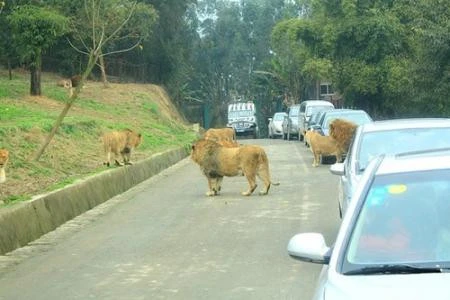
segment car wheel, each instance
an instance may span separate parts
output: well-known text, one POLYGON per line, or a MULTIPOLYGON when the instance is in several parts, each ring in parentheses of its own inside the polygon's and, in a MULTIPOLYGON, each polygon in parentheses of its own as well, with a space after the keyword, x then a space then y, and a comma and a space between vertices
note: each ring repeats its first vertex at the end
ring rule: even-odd
POLYGON ((304 136, 303 135, 299 133, 298 139, 300 140, 298 141, 303 141, 304 140, 304 136))

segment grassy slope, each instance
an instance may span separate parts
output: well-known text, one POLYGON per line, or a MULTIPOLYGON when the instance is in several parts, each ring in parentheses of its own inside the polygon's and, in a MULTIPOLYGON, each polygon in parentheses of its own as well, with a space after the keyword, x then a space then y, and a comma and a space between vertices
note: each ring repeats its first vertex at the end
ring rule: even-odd
POLYGON ((60 77, 46 73, 42 74, 42 97, 29 97, 29 76, 26 72, 18 70, 13 72, 13 80, 9 80, 7 71, 0 69, 0 147, 10 150, 10 160, 6 169, 7 182, 0 185, 0 201, 11 203, 29 199, 34 195, 61 187, 87 175, 100 172, 106 169, 102 164, 105 156, 99 138, 103 133, 115 129, 130 128, 143 133, 143 143, 132 153, 132 160, 136 161, 150 156, 155 153, 179 146, 186 146, 195 138, 195 134, 178 113, 162 87, 149 84, 111 84, 107 89, 99 82, 87 82, 75 104, 70 110, 57 134, 39 161, 33 161, 31 158, 48 134, 68 97, 68 91, 56 85, 60 77))

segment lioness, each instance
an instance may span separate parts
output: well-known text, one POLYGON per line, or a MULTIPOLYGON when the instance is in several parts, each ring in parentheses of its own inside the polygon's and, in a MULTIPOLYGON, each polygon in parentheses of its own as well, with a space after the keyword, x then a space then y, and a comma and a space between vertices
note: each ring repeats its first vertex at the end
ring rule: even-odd
POLYGON ((9 154, 8 150, 4 149, 0 149, 0 183, 2 183, 6 181, 6 174, 5 169, 9 158, 9 154))
POLYGON ((206 139, 217 141, 228 141, 232 142, 236 141, 236 134, 234 128, 230 128, 229 127, 225 128, 211 128, 206 131, 203 138, 206 139))
POLYGON ((209 190, 206 194, 208 196, 213 196, 218 194, 220 187, 220 182, 224 176, 232 177, 242 174, 247 178, 249 185, 249 189, 241 194, 247 196, 251 195, 257 187, 256 180, 256 175, 262 180, 265 186, 259 194, 263 195, 267 194, 270 188, 271 184, 277 185, 280 183, 272 183, 270 177, 268 159, 264 149, 256 145, 242 145, 238 147, 225 147, 214 141, 205 139, 201 139, 192 146, 191 159, 199 165, 202 171, 207 178, 209 190))
POLYGON ((106 156, 106 162, 103 163, 109 167, 110 166, 111 154, 112 152, 115 156, 115 163, 118 167, 124 165, 118 161, 118 155, 120 154, 123 160, 123 163, 128 165, 132 164, 130 159, 131 151, 139 145, 142 141, 142 135, 133 131, 129 129, 125 129, 121 131, 114 131, 104 134, 102 138, 104 149, 106 156))
POLYGON ((336 156, 336 161, 339 162, 341 161, 342 153, 339 148, 336 142, 332 137, 328 136, 323 136, 317 132, 312 130, 310 130, 305 132, 305 139, 309 142, 310 148, 313 154, 314 158, 312 165, 313 167, 317 167, 319 165, 320 159, 322 155, 332 155, 336 156))

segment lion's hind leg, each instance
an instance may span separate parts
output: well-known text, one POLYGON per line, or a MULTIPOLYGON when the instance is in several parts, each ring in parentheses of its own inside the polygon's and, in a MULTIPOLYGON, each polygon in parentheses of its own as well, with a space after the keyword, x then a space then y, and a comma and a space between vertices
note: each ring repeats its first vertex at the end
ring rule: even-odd
POLYGON ((257 187, 256 180, 256 175, 254 171, 249 171, 244 170, 243 172, 247 179, 248 180, 249 188, 247 191, 240 193, 245 196, 249 196, 254 192, 257 187))
POLYGON ((268 169, 266 168, 264 168, 260 170, 257 175, 260 180, 263 181, 264 185, 264 189, 259 192, 260 195, 267 195, 271 186, 270 173, 268 169))

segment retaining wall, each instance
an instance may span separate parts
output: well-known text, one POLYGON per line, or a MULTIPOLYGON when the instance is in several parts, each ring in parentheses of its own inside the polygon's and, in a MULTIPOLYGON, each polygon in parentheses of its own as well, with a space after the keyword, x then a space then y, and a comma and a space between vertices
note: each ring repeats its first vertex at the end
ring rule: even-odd
POLYGON ((77 182, 62 189, 44 195, 40 195, 29 201, 0 209, 0 256, 15 249, 23 246, 58 227, 64 223, 138 184, 188 156, 188 148, 180 148, 153 155, 149 158, 131 165, 112 169, 77 182))

